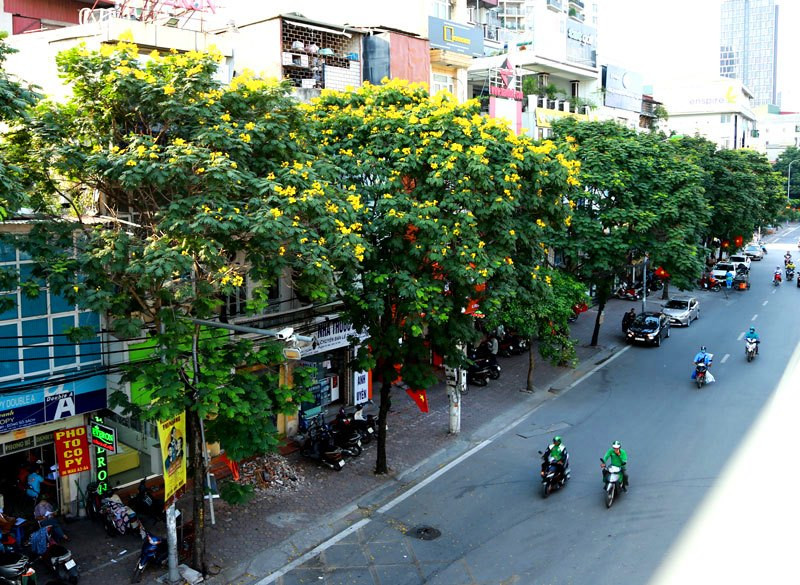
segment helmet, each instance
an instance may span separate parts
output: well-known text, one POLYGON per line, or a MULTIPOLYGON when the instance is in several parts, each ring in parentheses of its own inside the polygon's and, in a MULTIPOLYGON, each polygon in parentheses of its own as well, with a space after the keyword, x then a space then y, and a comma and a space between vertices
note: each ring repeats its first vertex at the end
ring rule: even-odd
POLYGON ((706 346, 704 346, 704 345, 700 347, 700 351, 704 353, 707 351, 706 346))
POLYGON ((617 449, 621 448, 621 443, 618 441, 614 441, 612 444, 612 449, 617 449))
POLYGON ((560 436, 554 436, 553 439, 553 443, 557 445, 560 445, 562 441, 562 437, 560 436))
POLYGON ((749 329, 750 332, 755 332, 755 327, 753 326, 752 325, 749 329))

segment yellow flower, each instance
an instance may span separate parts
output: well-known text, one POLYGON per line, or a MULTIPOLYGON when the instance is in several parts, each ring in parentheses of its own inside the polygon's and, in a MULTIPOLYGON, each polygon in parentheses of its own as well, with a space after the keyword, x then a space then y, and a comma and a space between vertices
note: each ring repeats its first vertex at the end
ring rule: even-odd
POLYGON ((228 122, 232 119, 231 118, 230 114, 226 113, 225 113, 220 116, 220 118, 224 121, 228 122))
POLYGON ((165 95, 172 95, 176 92, 175 88, 171 85, 165 85, 163 89, 165 95))
POLYGON ((510 231, 509 229, 509 234, 512 236, 516 235, 515 234, 515 230, 511 229, 510 231))
POLYGON ((135 166, 137 165, 137 161, 130 159, 125 163, 127 167, 128 166, 135 166))
POLYGON ((202 174, 205 172, 205 168, 201 167, 195 171, 197 175, 202 174))
POLYGON ((283 215, 282 211, 281 210, 276 208, 271 208, 270 211, 271 215, 276 219, 283 215))
POLYGON ((567 227, 571 226, 572 217, 570 216, 569 216, 565 218, 565 224, 567 227))
POLYGON ((250 131, 256 128, 255 123, 251 122, 249 122, 245 124, 245 129, 249 131, 250 131))
POLYGON ((285 254, 286 250, 287 249, 283 246, 280 246, 279 251, 279 255, 282 256, 285 254))

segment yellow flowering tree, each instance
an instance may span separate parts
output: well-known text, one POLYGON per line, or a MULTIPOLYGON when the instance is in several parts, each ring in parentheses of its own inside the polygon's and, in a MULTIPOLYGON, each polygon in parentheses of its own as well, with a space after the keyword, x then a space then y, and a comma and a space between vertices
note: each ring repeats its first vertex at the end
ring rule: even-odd
MULTIPOLYGON (((136 408, 118 395, 117 402, 149 419, 164 420, 184 411, 188 413, 194 470, 194 514, 199 542, 193 564, 202 568, 204 549, 202 543, 204 466, 199 432, 200 420, 207 419, 209 439, 221 439, 232 459, 268 450, 276 444, 275 414, 295 411, 304 393, 302 383, 291 389, 278 383, 277 374, 256 372, 250 366, 273 365, 283 360, 278 347, 231 338, 221 329, 202 331, 191 319, 217 317, 227 295, 235 293, 247 278, 256 283, 255 300, 268 298, 263 292, 288 266, 308 285, 311 297, 320 292, 312 285, 331 281, 331 264, 317 260, 325 257, 323 236, 305 220, 316 209, 319 230, 334 231, 324 216, 324 184, 314 178, 302 139, 303 118, 285 85, 244 75, 223 88, 217 78, 218 56, 212 53, 152 53, 146 63, 139 59, 139 47, 123 41, 92 52, 81 46, 61 54, 57 61, 74 94, 69 103, 42 103, 24 130, 8 138, 27 153, 29 203, 44 215, 23 245, 40 261, 39 276, 77 305, 107 314, 114 334, 123 339, 153 339, 152 358, 125 366, 126 377, 148 391, 151 401, 136 408), (62 213, 52 213, 56 199, 70 208, 73 221, 63 221, 62 213), (90 224, 83 220, 89 211, 94 216, 90 224)), ((357 235, 329 236, 330 246, 354 245, 357 235)))
POLYGON ((446 93, 431 97, 425 87, 394 80, 382 86, 366 85, 349 93, 327 92, 307 111, 339 196, 331 195, 328 213, 335 219, 336 233, 357 232, 362 239, 354 246, 336 251, 352 258, 339 260, 336 285, 349 320, 368 335, 360 354, 361 366, 374 366, 380 386, 379 434, 376 473, 388 472, 385 431, 392 384, 399 374, 411 389, 425 389, 435 381, 430 352, 442 355, 451 366, 464 365, 459 344, 475 341, 474 312, 467 309, 471 299, 480 302, 480 311, 486 312, 515 283, 517 271, 525 271, 530 281, 534 265, 543 263, 547 248, 541 239, 548 225, 566 221, 568 205, 563 204, 576 170, 555 146, 540 146, 514 135, 504 123, 481 115, 476 101, 459 104, 446 93))

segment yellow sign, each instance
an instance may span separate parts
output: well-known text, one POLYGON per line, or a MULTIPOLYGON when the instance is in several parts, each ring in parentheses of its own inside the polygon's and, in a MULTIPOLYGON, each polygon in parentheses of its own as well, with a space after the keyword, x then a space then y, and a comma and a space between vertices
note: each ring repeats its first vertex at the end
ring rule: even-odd
POLYGON ((470 39, 468 38, 456 35, 454 27, 445 25, 443 28, 443 37, 445 41, 460 43, 466 45, 470 45, 470 39))
POLYGON ((566 118, 571 117, 583 121, 589 121, 589 115, 544 108, 536 108, 536 125, 540 128, 551 128, 551 122, 559 118, 566 118))
POLYGON ((164 480, 165 492, 164 502, 168 506, 172 497, 176 495, 186 482, 186 442, 185 419, 183 414, 167 421, 160 422, 158 428, 162 459, 162 468, 164 480))

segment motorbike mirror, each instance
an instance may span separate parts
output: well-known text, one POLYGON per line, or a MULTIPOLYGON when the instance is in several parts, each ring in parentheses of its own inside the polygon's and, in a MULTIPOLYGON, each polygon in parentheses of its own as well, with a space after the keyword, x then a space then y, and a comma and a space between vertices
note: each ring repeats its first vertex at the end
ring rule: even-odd
POLYGON ((540 449, 538 452, 539 454, 543 454, 543 453, 540 449))

